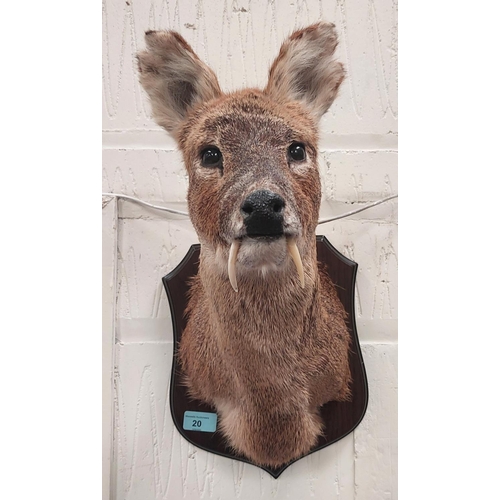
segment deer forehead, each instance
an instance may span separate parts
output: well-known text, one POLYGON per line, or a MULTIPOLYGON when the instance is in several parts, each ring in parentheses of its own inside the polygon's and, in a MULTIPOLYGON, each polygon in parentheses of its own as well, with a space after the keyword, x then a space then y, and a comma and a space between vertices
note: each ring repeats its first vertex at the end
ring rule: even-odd
POLYGON ((179 143, 186 155, 191 158, 206 146, 214 145, 220 148, 223 153, 237 158, 241 157, 242 150, 248 154, 265 152, 269 154, 277 153, 294 141, 305 142, 311 149, 316 147, 318 136, 316 123, 300 103, 292 101, 288 103, 278 105, 260 91, 246 90, 216 99, 200 107, 187 120, 181 130, 179 143))

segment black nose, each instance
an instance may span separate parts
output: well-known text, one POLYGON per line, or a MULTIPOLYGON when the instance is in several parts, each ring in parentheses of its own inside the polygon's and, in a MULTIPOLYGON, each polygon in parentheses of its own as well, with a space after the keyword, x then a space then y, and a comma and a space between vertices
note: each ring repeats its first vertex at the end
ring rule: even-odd
POLYGON ((279 195, 267 190, 259 190, 250 194, 243 203, 240 208, 248 236, 279 236, 283 234, 283 212, 285 205, 284 199, 279 195))

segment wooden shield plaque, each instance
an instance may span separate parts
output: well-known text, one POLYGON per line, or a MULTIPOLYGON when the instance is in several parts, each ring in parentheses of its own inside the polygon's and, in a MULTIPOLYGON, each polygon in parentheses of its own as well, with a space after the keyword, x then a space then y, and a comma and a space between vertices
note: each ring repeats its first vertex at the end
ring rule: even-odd
MULTIPOLYGON (((332 281, 336 284, 339 297, 349 315, 347 325, 352 336, 352 345, 349 359, 352 378, 352 400, 348 402, 329 402, 321 407, 321 416, 325 425, 324 433, 308 454, 315 452, 341 439, 353 431, 362 420, 368 404, 368 384, 355 324, 354 301, 354 289, 357 267, 356 263, 346 258, 335 249, 324 236, 317 236, 317 251, 318 261, 324 263, 332 281)), ((174 424, 183 437, 198 448, 233 459, 251 463, 247 458, 236 454, 226 445, 223 435, 219 432, 201 432, 197 430, 186 430, 183 425, 185 412, 216 414, 215 408, 188 396, 186 388, 180 384, 180 375, 177 360, 177 349, 187 322, 184 312, 186 308, 190 279, 198 273, 200 244, 192 245, 183 261, 162 280, 169 300, 173 324, 174 346, 174 356, 170 386, 170 406, 174 424)), ((278 468, 261 467, 276 479, 293 461, 278 468)))

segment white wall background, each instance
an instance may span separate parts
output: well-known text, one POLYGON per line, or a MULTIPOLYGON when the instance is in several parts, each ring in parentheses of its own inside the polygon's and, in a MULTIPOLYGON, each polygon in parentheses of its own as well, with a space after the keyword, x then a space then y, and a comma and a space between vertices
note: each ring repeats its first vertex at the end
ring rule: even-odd
MULTIPOLYGON (((367 414, 359 427, 345 439, 292 465, 276 481, 260 469, 196 449, 181 438, 173 426, 169 410, 168 391, 172 352, 172 329, 167 300, 160 279, 175 267, 197 239, 189 221, 122 202, 103 202, 103 310, 104 430, 103 495, 114 500, 191 499, 302 499, 385 500, 397 498, 397 200, 343 220, 318 227, 318 234, 325 234, 336 248, 359 264, 356 295, 357 325, 369 381, 370 399, 367 414)), ((143 33, 148 29, 175 29, 185 37, 197 53, 217 72, 223 90, 265 85, 269 65, 278 52, 281 41, 294 29, 322 19, 335 22, 340 33, 339 57, 345 64, 348 75, 338 99, 322 121, 322 176, 324 187, 324 213, 341 212, 397 192, 397 3, 391 0, 103 0, 103 191, 123 193, 168 205, 185 200, 187 181, 181 160, 172 140, 150 120, 147 100, 139 85, 134 56, 144 46, 143 33)))

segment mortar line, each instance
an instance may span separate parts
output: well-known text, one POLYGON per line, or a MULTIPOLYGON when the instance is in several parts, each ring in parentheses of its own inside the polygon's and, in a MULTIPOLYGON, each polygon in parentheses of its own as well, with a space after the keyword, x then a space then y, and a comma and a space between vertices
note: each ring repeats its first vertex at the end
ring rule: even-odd
MULTIPOLYGON (((107 150, 123 149, 126 150, 146 150, 151 149, 156 150, 177 151, 176 142, 161 129, 137 129, 135 130, 103 130, 102 135, 102 149, 107 150)), ((320 138, 319 145, 320 152, 337 151, 374 151, 397 152, 398 144, 398 138, 397 134, 392 133, 388 134, 325 134, 320 138)))

